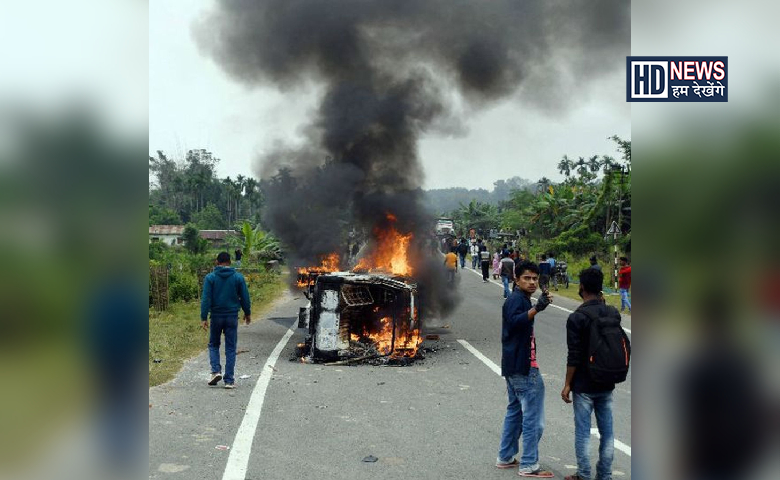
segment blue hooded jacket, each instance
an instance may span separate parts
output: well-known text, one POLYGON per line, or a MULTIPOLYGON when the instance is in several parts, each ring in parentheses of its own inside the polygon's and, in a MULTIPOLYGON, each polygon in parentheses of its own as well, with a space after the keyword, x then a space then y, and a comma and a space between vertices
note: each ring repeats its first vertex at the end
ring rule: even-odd
POLYGON ((209 313, 213 316, 237 316, 239 309, 243 309, 246 315, 251 315, 251 304, 248 289, 244 277, 232 267, 218 266, 205 277, 204 281, 201 304, 201 320, 205 321, 209 313))

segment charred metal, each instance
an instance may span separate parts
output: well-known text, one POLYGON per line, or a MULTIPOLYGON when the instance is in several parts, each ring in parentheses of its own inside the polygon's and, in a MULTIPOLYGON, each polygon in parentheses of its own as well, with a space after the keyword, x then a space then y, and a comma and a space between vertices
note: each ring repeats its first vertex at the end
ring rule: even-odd
POLYGON ((299 312, 299 327, 308 329, 302 352, 306 360, 320 362, 348 362, 375 359, 409 359, 416 356, 420 342, 422 325, 417 285, 405 278, 379 274, 369 274, 346 272, 322 273, 313 272, 299 275, 298 285, 305 288, 306 295, 311 302, 299 312))

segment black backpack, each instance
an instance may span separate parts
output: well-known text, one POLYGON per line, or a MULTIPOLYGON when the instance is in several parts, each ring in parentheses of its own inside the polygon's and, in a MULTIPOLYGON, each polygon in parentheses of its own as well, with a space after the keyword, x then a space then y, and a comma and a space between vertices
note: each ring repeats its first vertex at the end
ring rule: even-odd
POLYGON ((588 309, 580 307, 577 311, 589 317, 588 330, 588 346, 587 369, 590 377, 594 382, 606 384, 620 383, 626 380, 629 367, 631 351, 630 340, 620 324, 620 315, 614 307, 609 307, 611 313, 616 314, 611 316, 599 316, 588 309))

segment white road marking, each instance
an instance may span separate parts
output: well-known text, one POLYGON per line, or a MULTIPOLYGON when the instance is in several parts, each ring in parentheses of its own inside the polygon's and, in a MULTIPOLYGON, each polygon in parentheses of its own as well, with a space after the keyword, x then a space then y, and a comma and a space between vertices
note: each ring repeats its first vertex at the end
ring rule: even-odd
MULTIPOLYGON (((625 453, 629 456, 631 456, 631 447, 621 442, 615 438, 614 441, 614 447, 625 453)), ((601 438, 597 428, 590 428, 591 435, 596 436, 597 438, 601 438)))
MULTIPOLYGON (((553 307, 571 314, 574 311, 557 305, 552 302, 549 306, 553 307)), ((489 278, 489 282, 497 285, 503 289, 503 283, 499 283, 489 278)), ((460 269, 463 270, 467 270, 471 271, 476 274, 482 279, 482 274, 472 269, 460 269)), ((623 327, 624 330, 629 334, 631 334, 631 330, 627 328, 623 327)), ((538 300, 538 298, 531 298, 534 300, 538 300)))
MULTIPOLYGON (((470 352, 485 364, 489 368, 498 375, 501 376, 501 369, 493 362, 475 348, 467 341, 462 339, 456 340, 470 352)), ((614 447, 625 453, 629 456, 631 456, 631 447, 623 443, 616 438, 614 438, 614 447)), ((599 437, 597 429, 593 428, 591 430, 591 434, 599 437)))
POLYGON ((268 358, 261 372, 260 378, 254 388, 247 406, 244 417, 235 437, 222 480, 245 480, 248 462, 255 433, 260 417, 266 391, 272 375, 273 367, 286 344, 295 331, 293 329, 289 329, 278 343, 268 358))
POLYGON ((457 341, 461 344, 475 356, 485 364, 493 371, 498 375, 501 376, 501 371, 499 367, 489 359, 467 342, 466 340, 458 339, 457 341))

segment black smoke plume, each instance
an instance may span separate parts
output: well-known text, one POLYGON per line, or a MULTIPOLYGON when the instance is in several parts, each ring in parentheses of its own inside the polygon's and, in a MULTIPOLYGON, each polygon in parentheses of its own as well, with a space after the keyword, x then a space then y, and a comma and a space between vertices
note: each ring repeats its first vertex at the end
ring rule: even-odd
POLYGON ((357 226, 369 232, 391 212, 397 217, 398 231, 413 232, 419 238, 431 232, 432 220, 422 205, 423 172, 417 154, 417 139, 427 132, 450 132, 462 129, 456 110, 470 112, 515 95, 526 104, 552 111, 562 111, 570 99, 587 93, 587 82, 622 65, 630 43, 629 2, 619 0, 590 2, 422 0, 224 0, 193 29, 201 50, 236 80, 249 85, 272 85, 284 91, 316 84, 324 88, 318 109, 306 129, 306 144, 294 147, 282 145, 263 155, 258 166, 266 187, 265 221, 304 265, 316 264, 321 255, 344 249, 344 227, 357 226))

